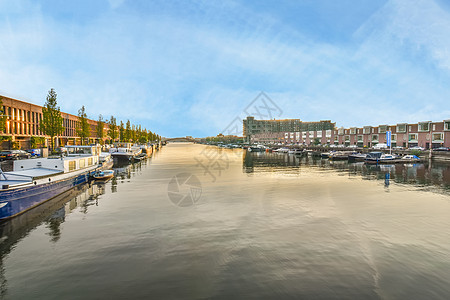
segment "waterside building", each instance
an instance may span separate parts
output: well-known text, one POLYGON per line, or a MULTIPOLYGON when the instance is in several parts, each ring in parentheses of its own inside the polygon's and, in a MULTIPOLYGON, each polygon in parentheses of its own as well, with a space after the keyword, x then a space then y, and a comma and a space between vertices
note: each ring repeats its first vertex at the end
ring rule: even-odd
POLYGON ((450 147, 450 120, 438 121, 439 122, 425 121, 412 124, 405 123, 401 123, 394 125, 387 125, 369 126, 345 128, 334 128, 335 123, 328 121, 313 122, 304 124, 314 124, 302 126, 300 120, 254 120, 252 116, 244 120, 244 136, 249 143, 273 144, 298 145, 311 145, 316 144, 327 145, 331 144, 349 146, 354 145, 360 147, 371 147, 380 143, 387 143, 387 137, 386 132, 390 130, 391 136, 392 146, 410 147, 417 146, 423 147, 427 149, 439 147, 450 147), (284 122, 284 127, 278 125, 274 126, 266 125, 276 123, 275 121, 284 122))
MULTIPOLYGON (((4 131, 0 133, 2 137, 2 141, 1 145, 4 150, 10 148, 12 143, 16 143, 18 148, 25 149, 31 148, 31 141, 32 137, 42 138, 44 145, 48 145, 50 137, 43 134, 39 129, 39 125, 43 118, 42 111, 42 106, 37 105, 11 98, 0 96, 3 103, 3 111, 6 118, 6 127, 4 131)), ((62 112, 64 131, 56 140, 57 145, 73 145, 79 143, 80 139, 77 135, 77 129, 79 125, 78 116, 62 112)), ((88 123, 90 126, 90 141, 94 141, 98 140, 97 133, 97 121, 88 119, 88 123)), ((107 137, 108 124, 104 125, 104 137, 107 137)))

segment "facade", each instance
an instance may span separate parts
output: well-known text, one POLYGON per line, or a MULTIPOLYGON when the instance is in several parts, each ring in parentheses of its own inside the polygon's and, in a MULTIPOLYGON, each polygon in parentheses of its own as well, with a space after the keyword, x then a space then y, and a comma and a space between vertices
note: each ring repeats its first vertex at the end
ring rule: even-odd
MULTIPOLYGON (((316 122, 303 122, 299 119, 267 120, 255 120, 253 116, 249 116, 243 120, 243 132, 244 138, 246 142, 250 142, 252 138, 258 138, 260 135, 265 136, 270 139, 274 138, 278 133, 283 132, 295 132, 312 131, 333 130, 335 127, 335 123, 331 123, 331 121, 327 120, 316 122)), ((280 137, 276 137, 277 139, 280 137)))
POLYGON ((315 144, 328 145, 332 144, 337 145, 365 147, 372 147, 377 144, 382 143, 386 143, 386 132, 391 131, 391 136, 392 146, 410 147, 417 146, 423 147, 427 149, 441 147, 450 147, 450 119, 438 122, 425 121, 414 124, 401 123, 394 125, 387 125, 371 126, 331 129, 288 131, 255 133, 250 136, 250 143, 274 144, 312 145, 315 144))
MULTIPOLYGON (((2 148, 7 148, 11 147, 11 143, 17 143, 19 148, 24 149, 31 148, 31 137, 39 137, 44 138, 44 145, 48 145, 49 136, 44 135, 39 129, 39 124, 42 120, 42 106, 37 105, 14 99, 6 97, 1 97, 3 104, 3 108, 4 114, 7 118, 5 131, 1 133, 3 140, 8 139, 8 141, 2 143, 2 148)), ((80 142, 80 138, 78 137, 76 132, 79 125, 78 117, 67 113, 61 113, 65 130, 56 140, 56 145, 76 144, 80 142)), ((87 119, 90 126, 90 139, 93 141, 97 139, 97 121, 87 119)), ((108 125, 104 125, 104 138, 107 135, 108 125)))

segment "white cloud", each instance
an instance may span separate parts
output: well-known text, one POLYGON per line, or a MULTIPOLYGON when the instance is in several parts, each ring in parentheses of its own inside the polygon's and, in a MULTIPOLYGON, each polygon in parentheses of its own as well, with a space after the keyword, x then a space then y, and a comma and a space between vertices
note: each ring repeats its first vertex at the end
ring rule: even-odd
POLYGON ((268 15, 254 14, 243 6, 232 2, 199 4, 207 18, 200 19, 178 18, 169 10, 163 14, 142 15, 128 11, 123 13, 130 3, 118 1, 110 4, 112 8, 122 5, 120 10, 104 11, 88 22, 70 22, 44 15, 38 5, 34 5, 26 12, 14 6, 9 11, 18 11, 19 17, 7 18, 0 22, 0 47, 0 93, 41 104, 51 86, 57 90, 62 109, 75 114, 83 103, 92 117, 115 115, 120 119, 139 120, 143 125, 168 135, 210 135, 219 133, 261 91, 265 91, 284 111, 283 117, 299 118, 306 121, 330 119, 344 126, 356 126, 403 122, 414 122, 425 119, 437 120, 448 119, 449 112, 447 102, 450 59, 446 52, 449 46, 450 19, 447 11, 428 1, 418 1, 414 6, 402 1, 390 1, 355 33, 355 39, 349 43, 326 44, 304 38, 301 29, 284 27, 283 22, 268 15), (236 23, 228 24, 231 15, 236 23))

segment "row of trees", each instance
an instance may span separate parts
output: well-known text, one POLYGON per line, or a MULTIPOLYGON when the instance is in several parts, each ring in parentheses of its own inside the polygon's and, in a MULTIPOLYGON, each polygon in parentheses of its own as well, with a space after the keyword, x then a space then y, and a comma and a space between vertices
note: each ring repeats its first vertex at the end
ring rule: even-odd
MULTIPOLYGON (((128 119, 125 125, 121 120, 119 125, 117 121, 113 115, 107 123, 109 128, 108 135, 112 141, 129 142, 134 142, 145 143, 151 141, 160 141, 160 136, 146 129, 141 127, 141 125, 133 125, 128 119)), ((102 136, 103 132, 103 128, 97 127, 97 135, 98 137, 102 136)), ((102 127, 104 123, 103 124, 102 116, 100 115, 98 123, 102 121, 102 127)))
MULTIPOLYGON (((95 134, 100 143, 106 137, 106 141, 112 143, 117 141, 124 142, 136 142, 145 143, 155 141, 160 141, 160 136, 155 134, 139 125, 132 125, 129 119, 124 126, 122 120, 118 125, 116 119, 113 115, 109 120, 104 120, 102 115, 99 115, 95 134), (105 137, 105 123, 110 127, 105 137)), ((42 120, 39 125, 39 129, 45 134, 50 136, 51 144, 51 149, 54 149, 54 138, 63 133, 65 129, 63 125, 63 117, 62 119, 60 108, 57 104, 57 95, 53 87, 48 93, 45 104, 42 109, 42 120)), ((82 145, 91 138, 91 132, 85 108, 83 105, 78 111, 78 121, 76 132, 81 141, 82 145)), ((5 131, 6 127, 6 122, 7 116, 4 115, 2 99, 0 97, 0 131, 5 131)))

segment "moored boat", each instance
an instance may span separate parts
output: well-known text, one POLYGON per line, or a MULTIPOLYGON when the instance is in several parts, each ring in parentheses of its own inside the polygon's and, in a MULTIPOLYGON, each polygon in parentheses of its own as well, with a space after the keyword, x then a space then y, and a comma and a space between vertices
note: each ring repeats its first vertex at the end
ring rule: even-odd
POLYGON ((364 161, 368 164, 374 164, 391 163, 395 163, 398 158, 396 155, 390 154, 386 154, 382 152, 372 152, 368 153, 364 161))
POLYGON ((350 154, 352 154, 355 152, 343 151, 337 151, 329 154, 329 159, 332 160, 347 160, 350 154))
POLYGON ((415 155, 406 155, 401 158, 402 162, 409 163, 416 162, 420 162, 421 160, 420 158, 415 155))
POLYGON ((101 181, 105 181, 113 177, 114 175, 114 171, 112 170, 98 170, 92 174, 93 179, 101 181))
POLYGON ((142 153, 142 149, 139 147, 133 147, 131 143, 116 143, 113 147, 108 150, 113 158, 121 160, 130 161, 136 156, 142 153))
POLYGON ((250 152, 263 152, 265 151, 265 147, 261 145, 256 145, 258 146, 252 146, 248 147, 247 151, 248 150, 250 152))
POLYGON ((288 152, 288 154, 301 155, 303 154, 303 150, 298 148, 293 148, 295 149, 290 149, 288 152))
POLYGON ((367 155, 368 154, 360 153, 353 153, 349 155, 348 156, 348 161, 351 162, 360 162, 364 161, 367 155))
POLYGON ((12 172, 1 172, 0 177, 0 219, 7 219, 16 216, 72 188, 88 181, 91 173, 99 168, 99 149, 95 146, 66 146, 68 154, 66 157, 52 158, 42 158, 26 160, 20 160, 14 161, 12 172))

